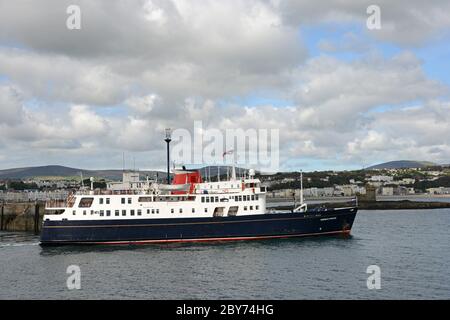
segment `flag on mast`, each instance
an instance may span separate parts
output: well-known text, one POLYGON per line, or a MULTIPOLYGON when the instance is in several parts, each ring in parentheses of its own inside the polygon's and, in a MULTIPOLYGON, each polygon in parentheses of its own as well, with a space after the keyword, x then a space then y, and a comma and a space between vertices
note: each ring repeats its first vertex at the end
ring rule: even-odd
POLYGON ((232 148, 231 150, 225 151, 222 156, 223 156, 223 159, 226 155, 233 154, 234 150, 232 148))

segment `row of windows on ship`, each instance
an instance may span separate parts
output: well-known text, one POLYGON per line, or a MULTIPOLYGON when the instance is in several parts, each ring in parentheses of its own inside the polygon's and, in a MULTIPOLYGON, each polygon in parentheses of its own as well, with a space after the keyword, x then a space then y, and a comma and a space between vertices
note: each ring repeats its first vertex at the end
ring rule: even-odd
MULTIPOLYGON (((259 200, 259 197, 256 193, 251 195, 239 195, 226 197, 212 196, 201 196, 201 202, 203 203, 226 202, 230 200, 235 200, 236 202, 247 201, 255 201, 259 200)), ((195 197, 171 197, 170 198, 164 197, 154 197, 154 202, 161 201, 174 201, 172 202, 178 201, 195 200, 195 197)), ((79 207, 82 208, 86 208, 91 207, 93 202, 94 198, 90 197, 85 197, 80 200, 79 207)), ((139 197, 137 202, 152 202, 152 197, 139 197)), ((125 198, 121 197, 121 204, 132 204, 132 198, 125 198)), ((99 204, 110 204, 110 198, 99 198, 99 204)))
MULTIPOLYGON (((133 210, 135 209, 128 210, 122 209, 124 210, 114 210, 114 215, 117 216, 127 216, 128 211, 130 216, 142 216, 142 214, 143 210, 141 209, 133 210)), ((110 216, 112 215, 112 211, 110 210, 99 210, 98 212, 100 216, 110 216)), ((259 205, 254 205, 256 206, 245 206, 243 207, 244 211, 248 211, 259 210, 259 205)), ((159 214, 161 210, 157 209, 146 209, 146 213, 149 214, 159 214)), ((178 212, 179 213, 183 213, 183 209, 179 207, 178 212)), ((196 213, 196 212, 195 208, 191 208, 191 213, 196 213)), ((171 213, 175 213, 175 208, 171 208, 171 213)), ((204 208, 204 212, 208 214, 208 208, 204 208)), ((87 215, 87 210, 83 210, 83 215, 87 215)), ((73 210, 71 214, 76 215, 76 210, 73 210)), ((90 214, 92 215, 94 214, 94 210, 90 210, 90 214)))

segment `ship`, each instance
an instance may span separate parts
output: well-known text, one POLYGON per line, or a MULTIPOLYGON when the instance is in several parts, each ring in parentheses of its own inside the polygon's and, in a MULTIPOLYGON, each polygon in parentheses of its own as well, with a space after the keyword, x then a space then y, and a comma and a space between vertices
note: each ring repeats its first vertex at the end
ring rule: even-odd
POLYGON ((138 244, 250 240, 267 239, 292 238, 312 236, 337 235, 349 235, 357 212, 357 206, 338 208, 319 208, 309 209, 302 196, 298 205, 289 210, 274 210, 266 208, 267 191, 252 169, 246 171, 237 178, 234 165, 226 178, 214 180, 207 176, 204 181, 200 170, 182 168, 172 171, 173 179, 171 183, 149 180, 141 181, 138 174, 125 171, 123 181, 108 184, 108 189, 94 189, 92 179, 90 188, 83 188, 69 195, 67 199, 47 201, 40 239, 40 245, 87 244, 138 244))
MULTIPOLYGON (((148 178, 143 182, 136 171, 124 172, 122 182, 109 182, 106 189, 94 189, 94 179, 90 177, 91 185, 89 189, 83 186, 63 200, 50 200, 45 204, 48 214, 44 215, 40 239, 40 245, 87 244, 140 244, 186 242, 226 241, 289 238, 324 235, 349 235, 357 212, 357 206, 338 208, 316 208, 310 211, 303 198, 303 179, 301 175, 300 203, 289 210, 268 210, 266 206, 267 189, 256 176, 254 169, 245 170, 237 177, 235 165, 227 169, 226 179, 221 180, 220 169, 215 180, 205 170, 205 181, 199 169, 189 170, 184 166, 180 169, 172 169, 173 180, 170 174, 170 152, 169 148, 171 129, 166 129, 167 157, 167 178, 166 183, 148 178)), ((226 151, 224 156, 234 151, 226 151)))

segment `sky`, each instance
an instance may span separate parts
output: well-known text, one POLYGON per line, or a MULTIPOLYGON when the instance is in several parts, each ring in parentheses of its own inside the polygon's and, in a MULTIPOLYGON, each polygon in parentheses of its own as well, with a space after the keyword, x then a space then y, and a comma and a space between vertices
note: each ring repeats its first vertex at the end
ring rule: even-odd
POLYGON ((165 167, 164 127, 193 130, 195 121, 201 121, 204 129, 274 129, 279 130, 279 171, 300 170, 351 170, 390 160, 423 160, 450 164, 450 2, 446 0, 372 1, 235 0, 140 0, 132 1, 0 0, 0 169, 55 164, 87 169, 122 168, 124 152, 127 167, 134 166, 143 169, 161 169, 165 167), (80 29, 67 29, 67 9, 71 4, 80 7, 80 29), (380 29, 369 29, 367 8, 375 3, 380 9, 380 29))

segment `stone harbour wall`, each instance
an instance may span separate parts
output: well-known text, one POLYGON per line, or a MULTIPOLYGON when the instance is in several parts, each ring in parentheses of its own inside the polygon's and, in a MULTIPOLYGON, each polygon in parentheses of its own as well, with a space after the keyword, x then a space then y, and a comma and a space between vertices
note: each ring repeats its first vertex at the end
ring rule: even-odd
POLYGON ((41 202, 25 202, 21 203, 0 203, 0 231, 26 231, 33 232, 37 234, 40 232, 45 207, 45 203, 41 202))

